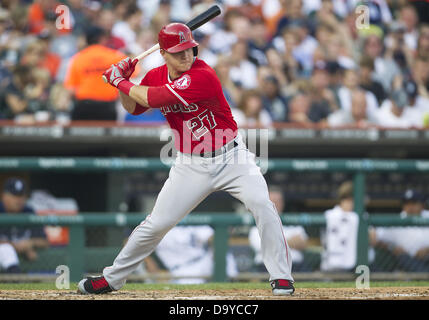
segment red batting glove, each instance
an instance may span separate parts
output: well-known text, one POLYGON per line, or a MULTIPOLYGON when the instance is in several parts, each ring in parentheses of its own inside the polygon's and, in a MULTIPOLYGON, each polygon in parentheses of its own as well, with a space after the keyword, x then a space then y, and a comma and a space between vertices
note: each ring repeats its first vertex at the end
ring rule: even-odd
POLYGON ((115 87, 118 87, 118 85, 122 80, 126 80, 121 73, 121 69, 116 65, 115 64, 113 65, 103 73, 103 76, 105 76, 109 84, 110 84, 115 87))
POLYGON ((127 57, 119 62, 117 65, 120 70, 123 77, 128 80, 135 70, 135 67, 138 62, 138 60, 137 59, 131 60, 131 58, 127 57))

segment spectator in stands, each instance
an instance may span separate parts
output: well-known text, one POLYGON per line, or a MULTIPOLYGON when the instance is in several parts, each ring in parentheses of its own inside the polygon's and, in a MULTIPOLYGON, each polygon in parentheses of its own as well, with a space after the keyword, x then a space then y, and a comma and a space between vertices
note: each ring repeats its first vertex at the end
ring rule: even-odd
POLYGON ((259 91, 255 90, 245 90, 242 94, 240 102, 237 108, 232 108, 232 113, 238 127, 266 128, 270 127, 272 124, 272 118, 267 110, 263 109, 263 105, 261 97, 259 91))
POLYGON ((300 23, 305 21, 306 17, 303 11, 303 0, 280 0, 279 2, 284 10, 284 14, 282 18, 278 22, 277 26, 276 35, 281 34, 285 27, 289 27, 291 25, 295 23, 300 23))
POLYGON ((106 46, 112 49, 117 50, 125 50, 126 46, 125 41, 121 38, 112 34, 112 29, 115 23, 116 17, 113 10, 105 8, 101 11, 99 21, 97 21, 98 26, 102 28, 105 32, 107 36, 106 42, 106 46))
POLYGON ((233 82, 229 75, 230 73, 231 63, 226 55, 220 55, 217 61, 215 68, 216 73, 222 85, 223 92, 227 101, 232 108, 236 108, 240 101, 241 97, 241 88, 238 83, 233 82))
MULTIPOLYGON (((214 233, 214 229, 207 225, 202 225, 198 226, 177 226, 170 230, 158 245, 155 251, 156 256, 162 265, 157 264, 153 256, 148 257, 144 260, 147 272, 159 272, 164 266, 174 278, 171 282, 183 284, 197 284, 206 282, 212 277, 214 270, 214 260, 212 244, 214 233)), ((236 262, 232 253, 227 253, 226 262, 227 260, 227 275, 232 278, 238 274, 236 262)))
POLYGON ((48 70, 37 68, 33 69, 28 66, 17 66, 14 70, 12 80, 4 89, 3 95, 3 101, 0 105, 0 118, 14 120, 21 123, 32 123, 39 120, 45 121, 49 119, 48 104, 50 85, 50 76, 48 70))
POLYGON ((85 33, 85 29, 91 24, 90 20, 92 18, 90 14, 93 9, 91 6, 94 1, 74 0, 68 0, 67 3, 69 10, 71 16, 70 17, 71 21, 73 21, 72 32, 77 35, 85 33))
POLYGON ((264 23, 262 19, 254 19, 251 24, 251 31, 249 43, 249 47, 248 53, 251 60, 253 62, 259 66, 261 65, 265 65, 268 63, 266 55, 266 51, 271 47, 271 45, 267 36, 267 31, 264 23))
POLYGON ((236 9, 227 10, 223 18, 223 28, 216 30, 210 38, 209 44, 209 48, 214 52, 218 54, 228 54, 231 50, 234 43, 243 41, 246 42, 249 40, 249 36, 251 24, 250 23, 249 18, 236 9))
POLYGON ((418 87, 418 95, 426 101, 428 101, 429 97, 429 58, 427 58, 423 57, 417 57, 414 61, 412 68, 412 72, 411 70, 413 80, 415 81, 418 87))
MULTIPOLYGON (((397 269, 410 272, 429 272, 429 227, 377 227, 370 232, 370 241, 373 246, 387 250, 393 254, 397 260, 397 269)), ((399 215, 403 218, 410 217, 429 217, 429 212, 424 209, 424 198, 422 194, 416 190, 412 189, 405 190, 402 200, 402 211, 399 215)))
POLYGON ((139 54, 143 51, 141 47, 137 41, 138 34, 142 28, 143 18, 143 13, 135 3, 128 5, 124 16, 124 20, 121 20, 115 23, 112 29, 112 35, 121 39, 125 42, 125 49, 126 53, 134 56, 139 54))
POLYGON ((376 27, 372 27, 368 32, 369 34, 364 38, 363 45, 363 55, 371 58, 374 60, 375 70, 373 74, 373 78, 378 81, 382 84, 386 92, 389 92, 391 88, 391 85, 395 76, 400 74, 400 69, 392 57, 384 57, 384 51, 385 49, 383 43, 383 31, 376 27))
POLYGON ((372 76, 374 72, 374 61, 371 57, 367 56, 363 56, 360 61, 359 66, 360 67, 358 72, 359 76, 359 83, 360 87, 372 93, 376 98, 379 106, 380 106, 386 97, 386 93, 382 85, 376 80, 374 80, 372 76))
POLYGON ((415 56, 420 57, 427 58, 425 59, 429 58, 429 24, 422 24, 419 29, 419 34, 415 56))
POLYGON ((311 86, 310 93, 312 102, 310 107, 309 118, 314 122, 318 122, 325 121, 330 114, 335 111, 339 109, 336 101, 335 96, 330 88, 329 89, 330 80, 326 62, 320 60, 315 62, 310 80, 311 86))
POLYGON ((30 66, 33 70, 33 68, 41 68, 46 69, 49 73, 51 79, 55 79, 61 62, 61 58, 56 54, 49 51, 49 34, 43 34, 39 36, 39 39, 34 41, 30 43, 24 52, 19 63, 30 66))
POLYGON ((240 85, 244 89, 253 89, 257 87, 257 66, 248 60, 248 43, 245 41, 238 41, 232 45, 231 52, 228 58, 230 60, 231 66, 229 76, 231 77, 232 81, 240 85))
POLYGON ((70 63, 65 81, 65 87, 73 93, 74 99, 74 106, 71 117, 72 120, 117 120, 117 113, 115 103, 118 97, 118 91, 114 88, 104 83, 100 75, 113 64, 125 58, 124 54, 118 51, 113 50, 105 46, 105 33, 100 27, 92 26, 87 31, 86 36, 88 45, 86 48, 75 55, 70 63))
POLYGON ((356 89, 351 92, 351 110, 340 109, 334 112, 328 116, 327 122, 329 126, 333 127, 349 125, 353 125, 358 127, 365 128, 374 122, 368 119, 367 112, 367 101, 365 91, 360 89, 356 89))
MULTIPOLYGON (((284 28, 279 36, 278 36, 272 40, 275 50, 269 49, 267 52, 267 57, 270 61, 270 56, 271 51, 275 51, 273 55, 275 59, 275 53, 278 52, 282 59, 282 63, 275 63, 271 62, 271 65, 277 68, 273 70, 278 70, 285 73, 288 81, 290 82, 295 80, 299 75, 303 68, 299 60, 296 58, 298 53, 296 51, 299 44, 299 36, 297 30, 292 28, 284 28)), ((279 82, 283 85, 286 83, 279 82)))
POLYGON ((354 212, 353 183, 348 180, 340 185, 337 195, 338 203, 334 208, 325 212, 326 224, 326 232, 322 236, 322 241, 324 249, 321 262, 321 270, 326 271, 352 271, 355 267, 357 259, 357 239, 359 219, 358 214, 354 212))
POLYGON ((397 76, 392 87, 392 91, 388 99, 385 100, 378 111, 376 123, 381 127, 404 128, 416 127, 421 128, 423 124, 421 113, 417 108, 408 107, 410 106, 410 100, 406 90, 403 86, 403 81, 401 76, 397 76))
POLYGON ((71 97, 70 91, 65 88, 62 83, 55 83, 51 88, 49 95, 49 101, 48 103, 51 114, 51 120, 54 120, 61 124, 68 124, 71 119, 70 115, 72 106, 71 97))
POLYGON ((419 32, 418 31, 418 27, 419 19, 418 15, 414 6, 410 4, 408 4, 401 7, 399 11, 398 21, 404 25, 404 45, 410 50, 415 51, 417 47, 418 37, 419 32))
POLYGON ((261 96, 264 109, 268 111, 273 121, 278 122, 284 122, 288 120, 288 110, 286 97, 283 96, 280 90, 280 87, 277 78, 272 75, 268 75, 264 78, 260 79, 259 86, 261 89, 261 96))
POLYGON ((308 125, 312 123, 309 117, 309 115, 311 104, 311 99, 308 93, 304 91, 300 91, 292 97, 290 99, 288 107, 289 109, 289 122, 298 124, 303 125, 308 125))
POLYGON ((193 33, 195 41, 199 42, 198 51, 198 57, 203 60, 210 66, 213 68, 216 66, 218 58, 218 57, 219 56, 212 52, 208 46, 208 40, 210 39, 210 35, 212 32, 212 30, 203 32, 204 31, 196 30, 193 33))
POLYGON ((46 21, 48 16, 55 16, 55 9, 59 3, 55 0, 37 0, 29 6, 28 11, 28 17, 27 15, 28 22, 29 32, 33 34, 38 34, 46 28, 46 21))
MULTIPOLYGON (((300 272, 311 271, 311 267, 305 262, 303 251, 308 247, 308 236, 305 230, 302 226, 283 226, 283 231, 290 249, 291 257, 293 262, 292 267, 294 272, 300 272)), ((259 234, 256 226, 253 226, 249 231, 249 243, 255 254, 254 259, 254 270, 260 272, 266 272, 266 269, 263 263, 263 258, 261 254, 261 243, 259 234)), ((279 215, 281 216, 284 211, 284 197, 283 190, 276 186, 269 186, 269 196, 279 215)))
MULTIPOLYGON (((37 249, 48 247, 49 243, 44 232, 43 227, 26 227, 4 226, 0 228, 0 272, 16 273, 20 273, 19 260, 19 255, 23 255, 28 260, 33 261, 38 258, 37 249)), ((34 214, 34 210, 26 205, 27 195, 26 187, 24 181, 18 178, 8 178, 4 185, 0 205, 0 214, 34 214)))

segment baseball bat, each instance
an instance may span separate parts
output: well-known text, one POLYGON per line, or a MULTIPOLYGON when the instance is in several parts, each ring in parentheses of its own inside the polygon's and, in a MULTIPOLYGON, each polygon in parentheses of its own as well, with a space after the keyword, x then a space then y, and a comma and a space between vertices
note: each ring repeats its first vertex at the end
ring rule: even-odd
MULTIPOLYGON (((192 31, 198 28, 220 14, 221 10, 219 6, 218 5, 214 5, 208 9, 197 16, 185 24, 190 28, 191 32, 192 31)), ((155 51, 160 49, 159 43, 158 43, 153 46, 147 50, 135 57, 135 59, 140 60, 144 58, 149 55, 155 51)), ((107 83, 107 78, 103 75, 102 77, 104 82, 107 83)))

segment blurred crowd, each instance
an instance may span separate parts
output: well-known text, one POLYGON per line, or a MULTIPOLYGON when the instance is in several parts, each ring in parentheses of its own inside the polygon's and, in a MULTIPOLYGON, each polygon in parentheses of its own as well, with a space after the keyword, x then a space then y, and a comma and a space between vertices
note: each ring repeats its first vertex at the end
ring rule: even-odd
MULTIPOLYGON (((216 70, 239 127, 270 127, 277 123, 290 123, 306 126, 334 127, 349 126, 364 128, 375 126, 394 128, 429 128, 429 2, 400 0, 227 0, 220 1, 202 0, 71 0, 58 2, 54 0, 4 0, 0 8, 0 119, 13 119, 21 124, 51 121, 66 123, 72 120, 115 120, 119 122, 165 121, 157 109, 140 116, 128 115, 119 107, 117 91, 103 83, 100 76, 104 69, 126 56, 136 56, 157 43, 157 35, 162 26, 172 21, 186 22, 212 5, 217 3, 224 9, 220 16, 193 32, 199 44, 199 56, 216 70)), ((162 56, 157 51, 141 62, 133 80, 136 84, 148 70, 163 64, 162 56)))

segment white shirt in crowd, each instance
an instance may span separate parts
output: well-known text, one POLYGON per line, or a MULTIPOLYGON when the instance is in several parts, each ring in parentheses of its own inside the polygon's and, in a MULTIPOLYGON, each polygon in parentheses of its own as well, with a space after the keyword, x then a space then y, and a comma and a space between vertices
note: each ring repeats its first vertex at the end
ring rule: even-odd
MULTIPOLYGON (((214 235, 214 230, 209 226, 176 226, 168 232, 158 245, 155 252, 158 257, 173 276, 178 277, 185 277, 181 279, 177 279, 176 283, 205 283, 204 277, 211 277, 214 269, 214 262, 213 251, 208 242, 210 238, 214 235)), ((233 255, 230 253, 227 254, 227 275, 230 277, 237 275, 238 271, 233 255)))
MULTIPOLYGON (((429 247, 429 227, 376 227, 376 235, 377 241, 380 241, 392 246, 401 248, 412 257, 421 249, 429 247)), ((421 213, 421 217, 429 218, 429 211, 426 210, 421 213)), ((401 212, 401 217, 405 217, 408 215, 404 212, 401 212)))
MULTIPOLYGON (((369 91, 365 91, 366 99, 367 113, 367 117, 369 121, 373 121, 377 117, 378 105, 377 99, 373 93, 369 91)), ((344 86, 342 86, 338 91, 338 95, 341 108, 342 109, 348 112, 351 112, 352 98, 350 89, 344 86)))
MULTIPOLYGON (((250 246, 254 251, 255 254, 254 259, 254 263, 258 265, 263 263, 261 251, 261 240, 256 225, 250 229, 249 234, 249 242, 250 246)), ((309 239, 307 234, 302 226, 283 226, 283 230, 286 240, 296 236, 299 236, 305 240, 309 239)), ((298 263, 303 262, 304 256, 302 252, 296 249, 290 248, 291 256, 293 262, 298 263)))
POLYGON ((357 240, 359 220, 357 212, 347 212, 337 205, 332 209, 325 211, 326 225, 326 232, 322 240, 324 243, 325 249, 322 254, 321 266, 321 270, 326 271, 345 270, 353 268, 356 264, 357 252, 357 240))
POLYGON ((387 99, 382 103, 377 113, 377 118, 376 123, 380 126, 384 127, 401 128, 408 128, 412 127, 421 128, 423 127, 423 114, 419 111, 417 107, 408 106, 404 108, 403 112, 398 116, 392 112, 392 104, 391 100, 387 99))
POLYGON ((245 89, 252 89, 256 88, 258 84, 257 77, 257 69, 254 64, 247 60, 242 60, 238 66, 231 66, 230 70, 229 75, 232 81, 241 83, 242 87, 245 89))

